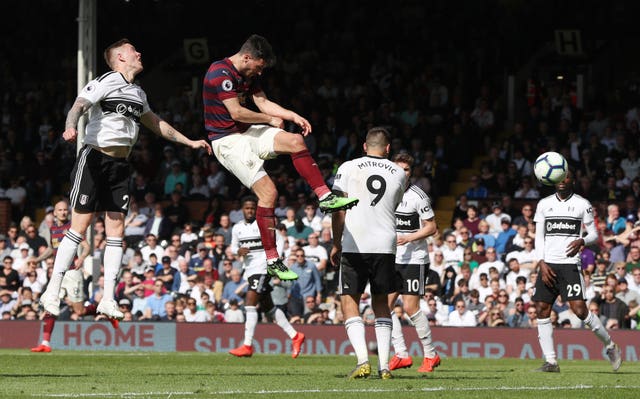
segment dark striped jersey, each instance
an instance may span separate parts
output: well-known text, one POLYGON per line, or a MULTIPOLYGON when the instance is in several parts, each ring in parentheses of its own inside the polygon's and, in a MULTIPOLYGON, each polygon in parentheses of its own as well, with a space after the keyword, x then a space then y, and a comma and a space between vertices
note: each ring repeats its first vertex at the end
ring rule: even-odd
MULTIPOLYGON (((422 221, 434 218, 434 212, 432 208, 430 199, 424 191, 417 186, 411 185, 405 192, 401 202, 396 209, 395 213, 396 217, 396 230, 398 235, 413 233, 419 230, 422 226, 422 221)), ((426 238, 410 242, 404 245, 398 246, 396 252, 396 263, 401 264, 429 264, 426 238)))
POLYGON ((67 231, 71 226, 71 222, 70 220, 65 223, 59 226, 55 224, 50 228, 50 234, 51 246, 53 250, 53 255, 56 256, 58 248, 61 242, 67 231))
MULTIPOLYGON (((583 225, 588 229, 593 229, 594 219, 592 206, 588 200, 575 193, 563 201, 555 194, 551 195, 540 200, 537 205, 534 220, 536 228, 544 230, 544 247, 542 253, 543 260, 548 263, 561 264, 577 264, 580 260, 580 252, 570 259, 566 254, 568 245, 573 241, 582 237, 583 225)), ((536 248, 537 254, 540 248, 536 248)))
POLYGON ((214 140, 225 136, 232 133, 245 132, 250 125, 245 123, 234 121, 222 101, 227 99, 237 97, 242 106, 246 106, 247 98, 262 91, 258 79, 248 80, 241 76, 230 60, 229 57, 211 64, 204 78, 203 85, 203 96, 205 128, 208 133, 209 140, 214 140))

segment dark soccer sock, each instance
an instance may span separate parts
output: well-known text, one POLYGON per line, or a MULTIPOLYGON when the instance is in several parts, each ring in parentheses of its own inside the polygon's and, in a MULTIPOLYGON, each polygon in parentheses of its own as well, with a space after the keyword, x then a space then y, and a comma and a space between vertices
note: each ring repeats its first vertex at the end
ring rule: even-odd
POLYGON ((256 212, 256 219, 264 249, 268 260, 275 259, 279 257, 276 246, 276 240, 275 231, 276 219, 274 213, 274 208, 267 208, 258 206, 256 212))
POLYGON ((297 171, 310 186, 319 199, 331 192, 325 183, 317 164, 307 149, 304 150, 291 154, 292 161, 297 171))
POLYGON ((54 328, 56 317, 49 314, 46 314, 43 320, 43 341, 50 342, 51 338, 52 332, 54 328))

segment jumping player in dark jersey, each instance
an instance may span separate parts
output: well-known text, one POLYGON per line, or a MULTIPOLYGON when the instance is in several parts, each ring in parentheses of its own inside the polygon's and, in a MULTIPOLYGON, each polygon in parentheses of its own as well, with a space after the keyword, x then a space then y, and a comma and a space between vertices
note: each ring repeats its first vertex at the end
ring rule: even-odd
POLYGON ((331 212, 351 208, 359 201, 354 198, 341 198, 333 195, 325 183, 321 173, 305 144, 303 137, 311 133, 312 127, 306 119, 268 99, 260 85, 259 78, 263 70, 275 64, 275 57, 270 44, 262 36, 252 35, 234 55, 211 64, 204 78, 203 93, 205 128, 212 143, 212 148, 219 162, 257 195, 258 199, 256 218, 267 259, 268 274, 276 275, 283 280, 297 279, 297 275, 286 267, 278 255, 275 242, 275 229, 276 221, 274 210, 278 194, 275 186, 263 167, 264 161, 282 154, 290 155, 297 171, 311 187, 320 201, 320 207, 323 212, 331 212), (283 130, 285 119, 301 127, 302 134, 290 133, 283 130), (250 100, 259 111, 248 109, 250 100))

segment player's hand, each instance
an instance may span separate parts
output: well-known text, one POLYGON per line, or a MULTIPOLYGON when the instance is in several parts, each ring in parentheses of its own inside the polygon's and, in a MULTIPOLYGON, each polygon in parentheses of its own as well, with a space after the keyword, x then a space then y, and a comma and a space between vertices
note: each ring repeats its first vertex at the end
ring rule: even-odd
POLYGON ((341 253, 342 249, 334 245, 331 250, 330 257, 331 263, 334 267, 338 267, 340 263, 341 253))
POLYGON ((248 253, 250 252, 248 247, 240 247, 237 252, 237 255, 240 256, 244 256, 248 253))
POLYGON ((211 145, 205 140, 198 140, 196 141, 190 141, 189 146, 194 149, 204 148, 207 152, 208 155, 212 155, 213 153, 211 145))
POLYGON ((293 119, 292 121, 297 125, 301 127, 302 131, 301 133, 303 136, 307 136, 312 130, 310 123, 304 118, 296 114, 293 119))
POLYGON ((269 125, 278 128, 283 129, 284 127, 284 120, 278 117, 271 117, 270 122, 269 120, 269 125))
POLYGON ((584 240, 581 238, 571 242, 567 247, 566 254, 568 257, 572 257, 576 255, 582 248, 584 245, 584 240))
POLYGON ((540 271, 540 275, 545 285, 549 287, 553 287, 555 285, 556 281, 556 274, 543 260, 539 261, 540 271))
POLYGON ((397 237, 397 245, 400 246, 407 244, 412 241, 406 238, 408 237, 405 235, 400 235, 398 236, 397 237))
POLYGON ((73 128, 68 128, 63 132, 62 136, 65 141, 70 142, 75 142, 77 138, 78 134, 77 129, 73 128))

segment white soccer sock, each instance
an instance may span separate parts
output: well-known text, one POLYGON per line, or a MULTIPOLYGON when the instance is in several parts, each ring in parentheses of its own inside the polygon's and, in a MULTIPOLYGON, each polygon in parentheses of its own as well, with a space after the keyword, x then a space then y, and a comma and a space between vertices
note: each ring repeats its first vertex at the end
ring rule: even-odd
POLYGON ((361 364, 368 361, 368 351, 365 336, 365 330, 363 321, 360 316, 356 316, 350 318, 345 321, 345 326, 348 337, 357 357, 357 364, 361 364))
POLYGON ((103 300, 113 300, 115 291, 116 281, 121 265, 123 253, 122 242, 122 238, 118 237, 106 237, 106 245, 104 253, 104 289, 103 300))
POLYGON ((538 337, 541 348, 545 359, 548 363, 555 364, 557 363, 556 356, 553 339, 553 328, 551 324, 550 318, 546 318, 542 319, 539 318, 537 321, 538 337))
POLYGON ((392 320, 389 318, 377 318, 375 321, 375 330, 377 342, 378 350, 379 366, 379 370, 389 369, 389 357, 391 341, 392 325, 392 320))
POLYGON ((282 328, 282 329, 289 337, 293 339, 298 332, 292 327, 283 311, 280 308, 274 307, 271 312, 272 312, 274 318, 277 325, 282 328))
POLYGON ((245 326, 245 330, 244 345, 251 346, 253 341, 254 334, 258 321, 258 314, 255 306, 245 306, 246 315, 245 326))
POLYGON ((416 330, 418 336, 421 342, 423 347, 424 357, 432 358, 435 357, 436 353, 435 349, 432 343, 431 332, 427 317, 421 310, 418 310, 416 314, 409 316, 416 330))
POLYGON ((55 296, 57 299, 64 274, 68 269, 77 253, 77 249, 82 239, 82 235, 70 229, 69 229, 61 241, 56 254, 54 262, 53 271, 45 293, 47 295, 55 296))
POLYGON ((606 329, 603 326, 599 318, 594 315, 593 313, 589 312, 588 316, 584 320, 585 325, 591 329, 599 340, 607 347, 612 346, 612 341, 610 336, 606 329))
POLYGON ((404 338, 400 321, 395 312, 392 312, 391 315, 392 324, 391 341, 396 355, 401 358, 404 358, 408 357, 408 354, 404 338))

